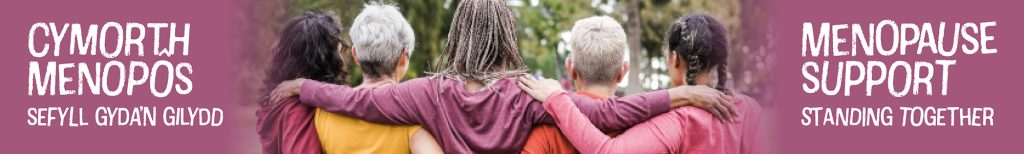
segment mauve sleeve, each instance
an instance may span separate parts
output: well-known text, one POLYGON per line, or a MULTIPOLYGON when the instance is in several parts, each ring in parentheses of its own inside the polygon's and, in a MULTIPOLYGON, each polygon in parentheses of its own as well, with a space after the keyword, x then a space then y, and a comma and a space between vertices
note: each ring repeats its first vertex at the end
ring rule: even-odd
MULTIPOLYGON (((645 121, 653 117, 666 112, 670 109, 669 95, 667 90, 660 90, 658 91, 650 92, 616 98, 600 99, 596 99, 586 96, 582 96, 572 93, 567 94, 568 98, 578 106, 581 113, 587 116, 599 130, 604 131, 623 130, 645 121)), ((541 123, 554 124, 553 119, 549 116, 542 116, 541 123)), ((537 110, 543 111, 543 107, 537 110)))
MULTIPOLYGON (((666 140, 658 136, 667 135, 682 135, 680 134, 666 134, 645 125, 640 125, 629 130, 614 138, 605 135, 602 131, 598 130, 565 93, 556 93, 549 97, 545 102, 543 106, 554 118, 559 128, 569 141, 582 153, 588 154, 599 153, 664 153, 673 150, 664 145, 678 145, 679 140, 666 140), (666 142, 676 142, 674 143, 664 143, 666 142)), ((681 133, 681 131, 667 131, 670 133, 681 133)))
POLYGON ((370 88, 352 88, 347 86, 331 84, 307 80, 302 85, 299 98, 302 103, 323 109, 327 111, 383 124, 419 124, 423 121, 424 117, 431 117, 433 105, 431 101, 435 92, 432 88, 430 79, 426 78, 417 78, 399 84, 370 88))

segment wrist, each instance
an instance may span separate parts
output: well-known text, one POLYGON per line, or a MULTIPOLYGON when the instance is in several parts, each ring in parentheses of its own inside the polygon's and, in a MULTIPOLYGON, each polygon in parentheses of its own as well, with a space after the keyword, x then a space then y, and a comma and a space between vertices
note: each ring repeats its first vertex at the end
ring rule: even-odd
POLYGON ((691 104, 689 100, 678 100, 676 101, 672 101, 674 102, 670 103, 670 108, 676 108, 686 106, 692 105, 691 104))
POLYGON ((670 108, 674 108, 691 105, 690 97, 692 97, 689 93, 690 91, 687 86, 683 85, 684 86, 680 86, 670 89, 670 98, 671 102, 670 104, 670 108))
POLYGON ((551 92, 547 95, 547 97, 542 101, 546 102, 550 102, 550 100, 556 98, 554 97, 560 94, 565 92, 563 91, 565 90, 556 90, 551 92))
POLYGON ((293 86, 292 93, 296 94, 297 95, 301 94, 301 90, 305 80, 307 79, 300 78, 295 80, 295 85, 293 86))

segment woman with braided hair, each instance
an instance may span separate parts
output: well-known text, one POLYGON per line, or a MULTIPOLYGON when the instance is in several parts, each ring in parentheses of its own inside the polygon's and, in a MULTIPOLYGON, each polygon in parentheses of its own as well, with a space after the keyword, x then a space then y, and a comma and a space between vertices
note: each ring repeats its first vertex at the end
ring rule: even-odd
MULTIPOLYGON (((436 139, 444 153, 515 153, 521 150, 532 127, 541 124, 554 124, 553 120, 544 110, 541 104, 516 86, 516 78, 527 70, 516 44, 515 18, 502 0, 464 0, 459 2, 454 14, 447 42, 433 76, 413 79, 395 85, 364 88, 351 88, 347 86, 302 79, 281 82, 270 96, 275 100, 292 98, 297 94, 301 103, 317 107, 327 111, 382 124, 418 124, 436 139)), ((581 103, 578 108, 595 123, 594 127, 605 129, 624 129, 679 106, 694 106, 715 110, 730 99, 722 93, 705 86, 681 86, 675 88, 618 98, 596 100, 583 96, 570 95, 565 98, 581 103)))
POLYGON ((692 107, 677 108, 632 127, 616 137, 609 137, 596 128, 569 99, 556 81, 548 79, 537 80, 530 78, 522 78, 520 87, 539 100, 544 100, 544 108, 555 118, 559 128, 573 145, 582 153, 754 153, 759 121, 760 107, 756 101, 741 94, 729 92, 725 85, 727 79, 726 66, 728 47, 724 27, 710 16, 702 14, 681 17, 669 27, 666 39, 670 51, 667 52, 669 71, 673 83, 677 85, 707 85, 729 94, 733 99, 729 103, 736 106, 738 116, 731 122, 716 122, 711 113, 692 107))

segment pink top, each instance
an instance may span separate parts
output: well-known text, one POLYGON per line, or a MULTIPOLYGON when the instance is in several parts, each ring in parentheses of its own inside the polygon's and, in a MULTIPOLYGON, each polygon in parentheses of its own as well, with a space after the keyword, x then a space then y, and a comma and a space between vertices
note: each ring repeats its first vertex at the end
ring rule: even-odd
POLYGON ((710 113, 695 107, 689 106, 677 108, 634 126, 614 138, 609 137, 596 128, 580 111, 564 91, 550 95, 543 106, 555 119, 558 126, 573 145, 582 153, 688 153, 692 154, 711 153, 755 153, 760 107, 756 101, 746 96, 735 95, 733 101, 738 112, 738 118, 734 118, 735 123, 723 123, 713 117, 710 113))

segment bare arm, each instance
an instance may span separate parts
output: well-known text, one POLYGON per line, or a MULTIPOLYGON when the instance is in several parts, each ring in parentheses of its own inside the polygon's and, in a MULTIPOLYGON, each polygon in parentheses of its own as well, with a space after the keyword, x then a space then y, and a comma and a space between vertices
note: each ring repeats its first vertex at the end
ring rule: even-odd
POLYGON ((435 137, 425 130, 419 127, 411 137, 409 141, 410 149, 413 154, 442 154, 444 153, 441 147, 437 141, 435 137))

